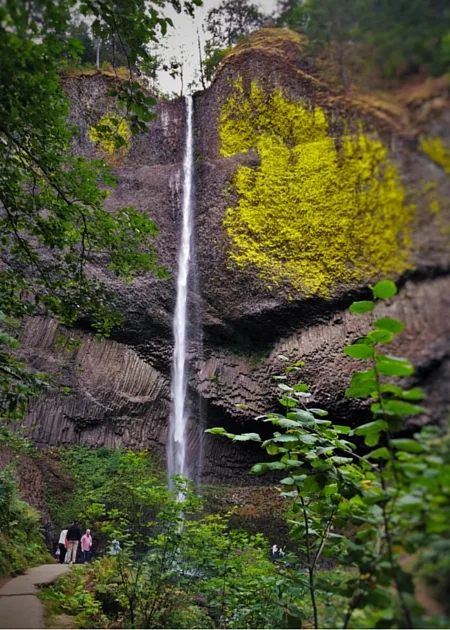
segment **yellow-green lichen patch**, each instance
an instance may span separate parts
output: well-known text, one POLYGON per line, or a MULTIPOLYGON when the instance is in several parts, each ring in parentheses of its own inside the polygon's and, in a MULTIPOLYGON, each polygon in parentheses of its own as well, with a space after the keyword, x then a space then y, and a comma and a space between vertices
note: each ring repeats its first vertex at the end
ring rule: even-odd
POLYGON ((440 190, 436 181, 432 180, 425 183, 421 192, 424 201, 427 205, 433 222, 441 235, 446 236, 450 235, 450 226, 448 218, 449 216, 450 206, 448 198, 440 190))
POLYGON ((108 161, 114 163, 119 161, 125 157, 129 150, 131 138, 131 133, 128 122, 125 118, 121 118, 111 114, 105 114, 96 126, 91 127, 89 131, 89 138, 104 154, 108 161))
POLYGON ((341 137, 338 143, 328 135, 328 122, 324 111, 319 108, 310 111, 304 105, 287 100, 279 89, 267 94, 253 83, 247 96, 240 80, 222 108, 220 123, 221 150, 224 157, 255 149, 261 161, 258 168, 239 166, 233 182, 238 196, 237 206, 227 208, 224 224, 231 240, 230 258, 241 267, 253 266, 267 283, 289 283, 295 289, 307 295, 319 294, 326 295, 336 284, 366 281, 377 275, 403 272, 410 264, 410 230, 415 208, 405 203, 405 194, 396 167, 388 160, 386 147, 378 140, 360 133, 341 137))
POLYGON ((431 136, 426 136, 421 138, 420 144, 422 149, 433 161, 444 169, 446 173, 450 174, 450 151, 444 147, 440 138, 431 136))

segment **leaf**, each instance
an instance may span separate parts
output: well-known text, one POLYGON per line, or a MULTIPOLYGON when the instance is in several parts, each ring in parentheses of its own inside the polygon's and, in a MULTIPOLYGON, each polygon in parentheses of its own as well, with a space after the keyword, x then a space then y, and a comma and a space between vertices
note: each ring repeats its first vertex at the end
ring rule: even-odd
POLYGON ((272 439, 275 442, 283 442, 281 443, 290 442, 296 442, 298 441, 298 437, 288 434, 281 434, 283 435, 278 435, 272 439))
POLYGON ((412 453, 420 453, 426 450, 424 446, 416 440, 404 438, 391 439, 390 442, 397 450, 404 451, 412 453))
POLYGON ((283 463, 287 466, 291 468, 298 468, 300 464, 301 463, 297 460, 289 458, 284 459, 285 455, 282 460, 283 463))
POLYGON ((261 439, 259 435, 255 433, 245 433, 247 434, 235 435, 233 441, 256 441, 261 442, 261 439))
POLYGON ((364 458, 371 459, 386 459, 386 460, 390 459, 390 455, 388 449, 385 447, 381 447, 377 449, 364 456, 364 458))
POLYGON ((397 292, 397 288, 394 282, 387 280, 382 280, 375 285, 372 290, 373 294, 375 298, 383 299, 384 300, 389 299, 394 296, 397 292))
POLYGON ((304 392, 302 393, 308 392, 308 386, 309 385, 305 384, 300 383, 302 384, 297 384, 293 386, 293 390, 297 392, 304 392))
POLYGON ((290 397, 284 396, 280 399, 280 403, 284 406, 287 407, 294 407, 298 404, 297 400, 294 399, 290 397))
POLYGON ((373 356, 374 352, 373 347, 363 344, 354 344, 344 347, 344 353, 348 356, 358 359, 367 359, 373 356))
POLYGON ((282 360, 283 361, 289 361, 289 358, 284 355, 278 355, 278 358, 282 360))
POLYGON ((297 422, 297 421, 286 418, 278 418, 280 419, 272 420, 273 424, 274 424, 283 428, 289 429, 292 428, 297 428, 301 426, 301 423, 297 422))
POLYGON ((360 371, 355 371, 352 376, 351 381, 351 386, 356 385, 361 382, 364 381, 369 380, 373 380, 375 377, 375 372, 373 368, 368 369, 370 370, 360 371))
POLYGON ((328 415, 328 411, 318 408, 309 408, 308 411, 316 415, 322 416, 326 416, 328 415))
POLYGON ((204 432, 211 434, 215 434, 220 435, 226 434, 226 432, 224 428, 222 427, 216 427, 208 429, 204 432))
POLYGON ((380 436, 380 432, 372 432, 368 434, 365 437, 364 441, 366 445, 371 447, 377 445, 379 441, 380 436))
POLYGON ((361 381, 360 383, 345 390, 345 396, 351 398, 364 398, 371 395, 375 392, 377 388, 376 381, 372 379, 373 380, 361 381))
POLYGON ((373 310, 375 306, 374 302, 372 301, 356 301, 351 304, 349 308, 350 312, 357 314, 362 314, 373 310))
POLYGON ((351 427, 342 425, 333 425, 333 427, 332 427, 337 433, 344 434, 349 434, 351 430, 351 427))
POLYGON ((422 400, 425 398, 425 394, 421 388, 416 387, 410 390, 403 390, 399 396, 404 399, 407 400, 422 400))
POLYGON ((387 384, 382 384, 380 387, 380 391, 383 393, 391 393, 397 396, 401 396, 401 395, 403 391, 401 387, 393 384, 385 383, 387 384))
POLYGON ((304 433, 298 436, 298 440, 302 443, 310 446, 314 445, 317 441, 318 439, 316 436, 309 433, 304 433))
POLYGON ((302 410, 297 410, 295 414, 295 418, 297 421, 307 425, 312 425, 315 423, 315 419, 313 415, 308 411, 302 410))
POLYGON ((272 462, 265 464, 266 468, 272 470, 283 470, 286 468, 285 464, 279 461, 274 461, 276 462, 272 462))
POLYGON ((278 386, 279 389, 285 392, 289 392, 293 391, 293 388, 289 386, 284 383, 279 383, 278 386))
POLYGON ((377 433, 388 428, 388 424, 383 420, 377 420, 361 425, 354 430, 355 435, 366 435, 372 433, 377 433))
POLYGON ((330 463, 340 464, 344 464, 349 463, 353 461, 352 458, 339 456, 331 456, 333 457, 329 457, 326 461, 330 463))
POLYGON ((424 412, 424 408, 420 406, 412 404, 408 402, 399 400, 385 400, 383 404, 385 410, 395 415, 402 416, 416 415, 424 412))
POLYGON ((275 455, 280 453, 279 448, 272 444, 269 444, 266 448, 266 452, 270 455, 275 455))
POLYGON ((389 331, 385 330, 373 330, 368 333, 367 337, 374 341, 376 343, 387 343, 391 342, 393 338, 393 334, 389 331))
POLYGON ((423 498, 410 494, 408 494, 403 496, 398 499, 397 505, 406 507, 411 506, 422 506, 423 502, 423 498))
POLYGON ((389 331, 393 333, 398 333, 402 332, 404 328, 404 324, 400 321, 389 317, 386 317, 378 319, 373 324, 378 328, 389 331))
POLYGON ((414 368, 407 359, 402 359, 394 357, 386 356, 377 356, 377 368, 379 372, 387 376, 411 376, 414 372, 414 368))
POLYGON ((262 464, 258 463, 253 466, 250 471, 251 474, 263 474, 267 469, 268 465, 266 464, 262 464))

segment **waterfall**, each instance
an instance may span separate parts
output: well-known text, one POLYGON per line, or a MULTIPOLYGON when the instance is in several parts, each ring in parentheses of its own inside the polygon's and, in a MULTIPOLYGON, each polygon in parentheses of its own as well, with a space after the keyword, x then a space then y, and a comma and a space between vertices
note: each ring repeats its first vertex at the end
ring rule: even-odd
POLYGON ((190 265, 193 245, 192 233, 193 221, 193 98, 189 95, 186 100, 186 125, 185 148, 183 167, 182 231, 181 236, 181 243, 179 247, 177 285, 176 303, 173 323, 174 347, 171 393, 172 408, 171 412, 168 451, 168 469, 169 479, 173 476, 179 474, 188 477, 189 473, 187 458, 187 425, 189 418, 187 400, 187 358, 188 306, 187 302, 190 265))

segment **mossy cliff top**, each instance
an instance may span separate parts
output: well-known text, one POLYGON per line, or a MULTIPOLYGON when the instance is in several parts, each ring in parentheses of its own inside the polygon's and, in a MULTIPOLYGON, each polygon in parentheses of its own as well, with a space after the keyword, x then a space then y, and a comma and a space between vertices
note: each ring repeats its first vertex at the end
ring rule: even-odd
POLYGON ((243 39, 223 60, 216 74, 216 81, 229 71, 235 72, 237 68, 252 62, 258 66, 265 65, 267 74, 271 76, 278 74, 281 80, 291 73, 292 80, 303 85, 308 97, 314 99, 314 103, 329 111, 336 110, 349 117, 364 118, 380 131, 410 135, 415 131, 408 118, 407 108, 400 101, 396 102, 383 93, 365 94, 355 89, 346 94, 334 89, 304 69, 308 65, 307 61, 300 62, 301 52, 305 40, 299 35, 287 28, 264 28, 243 39))
POLYGON ((449 267, 449 180, 445 144, 415 125, 404 101, 383 93, 339 92, 305 70, 300 58, 303 39, 288 29, 263 29, 245 39, 225 57, 210 88, 196 97, 197 150, 204 161, 216 164, 212 179, 198 201, 218 252, 208 252, 206 290, 216 296, 215 304, 220 311, 241 300, 238 310, 261 310, 261 302, 295 307, 314 297, 331 302, 382 277, 401 278, 424 269, 443 269, 449 267))

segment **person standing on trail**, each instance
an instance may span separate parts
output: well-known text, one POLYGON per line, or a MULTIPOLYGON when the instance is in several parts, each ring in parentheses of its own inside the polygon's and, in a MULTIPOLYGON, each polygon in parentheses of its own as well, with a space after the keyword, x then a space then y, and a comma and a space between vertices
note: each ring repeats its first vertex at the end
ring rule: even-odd
POLYGON ((278 555, 278 548, 276 544, 275 543, 272 547, 272 559, 275 560, 277 559, 278 555))
POLYGON ((59 554, 59 563, 62 564, 64 563, 66 554, 66 541, 67 537, 68 529, 66 526, 61 532, 59 538, 58 544, 59 554))
POLYGON ((90 529, 86 529, 86 533, 82 536, 81 540, 82 562, 83 564, 88 562, 91 549, 92 545, 92 537, 90 533, 90 529))
POLYGON ((76 563, 76 559, 78 546, 81 539, 81 532, 76 519, 73 524, 68 528, 67 537, 68 543, 68 547, 66 556, 65 563, 69 564, 76 563))

